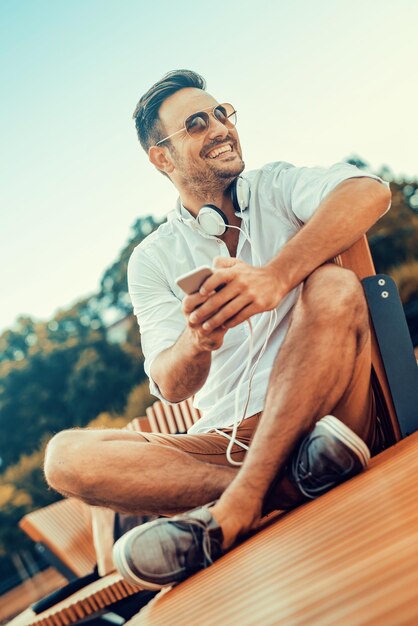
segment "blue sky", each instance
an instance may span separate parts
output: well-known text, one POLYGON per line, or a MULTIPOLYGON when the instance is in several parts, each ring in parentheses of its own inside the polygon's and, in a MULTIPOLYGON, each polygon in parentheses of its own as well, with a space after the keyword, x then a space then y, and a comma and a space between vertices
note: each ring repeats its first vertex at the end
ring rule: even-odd
POLYGON ((239 128, 247 169, 274 160, 284 160, 300 165, 328 165, 357 152, 376 169, 387 163, 397 175, 418 176, 416 86, 418 4, 411 0, 388 1, 266 0, 216 3, 116 0, 0 0, 0 80, 3 88, 0 103, 0 251, 2 298, 0 329, 10 326, 20 313, 45 318, 82 296, 94 291, 104 269, 113 261, 127 239, 131 225, 139 215, 168 213, 176 198, 174 187, 150 166, 136 139, 131 114, 141 94, 168 70, 185 67, 200 71, 208 81, 208 90, 221 101, 231 101, 238 110, 239 128))

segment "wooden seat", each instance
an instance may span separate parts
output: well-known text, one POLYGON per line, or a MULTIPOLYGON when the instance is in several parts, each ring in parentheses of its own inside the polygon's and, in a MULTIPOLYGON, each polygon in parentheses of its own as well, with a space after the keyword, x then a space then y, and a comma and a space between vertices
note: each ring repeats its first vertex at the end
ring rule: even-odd
MULTIPOLYGON (((40 626, 67 626, 89 618, 111 605, 141 592, 138 587, 134 587, 123 580, 119 574, 113 573, 90 584, 42 613, 37 615, 30 609, 25 612, 10 622, 10 626, 31 626, 36 624, 40 626)), ((141 602, 138 597, 138 605, 141 602)))
POLYGON ((73 498, 68 498, 27 514, 20 520, 19 525, 35 542, 40 542, 76 577, 84 576, 92 571, 96 563, 96 555, 94 550, 91 526, 91 510, 89 506, 73 498))

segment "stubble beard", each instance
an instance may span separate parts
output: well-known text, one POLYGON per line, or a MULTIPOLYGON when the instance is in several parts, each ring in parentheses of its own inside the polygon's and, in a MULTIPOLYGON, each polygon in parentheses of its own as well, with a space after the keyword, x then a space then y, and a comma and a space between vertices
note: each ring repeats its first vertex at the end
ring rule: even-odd
POLYGON ((200 168, 193 164, 187 164, 178 153, 175 155, 177 162, 177 168, 183 172, 183 183, 190 193, 203 202, 210 202, 215 199, 228 188, 234 179, 241 174, 245 167, 245 164, 242 158, 230 169, 217 168, 215 163, 212 165, 208 160, 206 169, 200 168))

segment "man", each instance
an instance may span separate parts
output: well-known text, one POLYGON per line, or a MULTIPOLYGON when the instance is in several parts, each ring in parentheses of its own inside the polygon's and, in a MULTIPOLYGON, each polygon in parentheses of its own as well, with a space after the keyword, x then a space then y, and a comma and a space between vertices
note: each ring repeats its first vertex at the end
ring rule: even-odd
POLYGON ((381 180, 344 163, 330 168, 297 168, 281 161, 242 176, 248 189, 238 201, 231 192, 244 168, 233 106, 219 103, 205 89, 204 79, 190 70, 170 72, 141 98, 134 115, 139 138, 152 164, 172 181, 179 193, 179 203, 169 220, 137 247, 131 258, 128 272, 131 297, 140 325, 145 364, 153 393, 168 402, 178 402, 193 396, 203 416, 187 435, 138 434, 121 431, 66 431, 55 436, 47 448, 45 471, 50 485, 64 494, 127 513, 178 514, 134 529, 119 540, 114 551, 115 564, 130 581, 155 589, 178 582, 215 559, 257 523, 263 513, 274 508, 289 508, 307 499, 316 497, 366 467, 369 455, 380 446, 370 382, 370 338, 367 310, 360 284, 354 274, 327 262, 356 241, 388 208, 391 193, 381 180), (205 264, 215 269, 197 293, 185 296, 175 282, 179 275, 205 264), (210 235, 196 220, 202 206, 208 205, 230 225, 222 235, 210 235), (251 374, 246 366, 249 359, 257 366, 251 374), (230 431, 239 421, 246 414, 235 435, 230 431), (232 462, 225 455, 230 443, 232 462), (249 340, 254 346, 249 357, 249 340))

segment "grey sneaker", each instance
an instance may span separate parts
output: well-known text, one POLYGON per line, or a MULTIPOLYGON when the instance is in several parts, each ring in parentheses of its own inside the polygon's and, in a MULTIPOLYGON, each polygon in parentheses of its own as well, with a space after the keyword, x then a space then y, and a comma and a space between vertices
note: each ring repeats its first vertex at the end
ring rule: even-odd
POLYGON ((292 458, 288 473, 290 479, 303 495, 310 499, 314 499, 363 470, 369 462, 370 454, 368 447, 351 429, 334 416, 328 415, 317 422, 312 432, 304 438, 298 449, 292 458))
POLYGON ((180 582, 199 570, 207 567, 222 554, 223 532, 207 507, 201 507, 171 518, 161 518, 141 525, 129 531, 116 542, 113 549, 114 564, 122 576, 130 583, 146 589, 157 590, 180 582))

